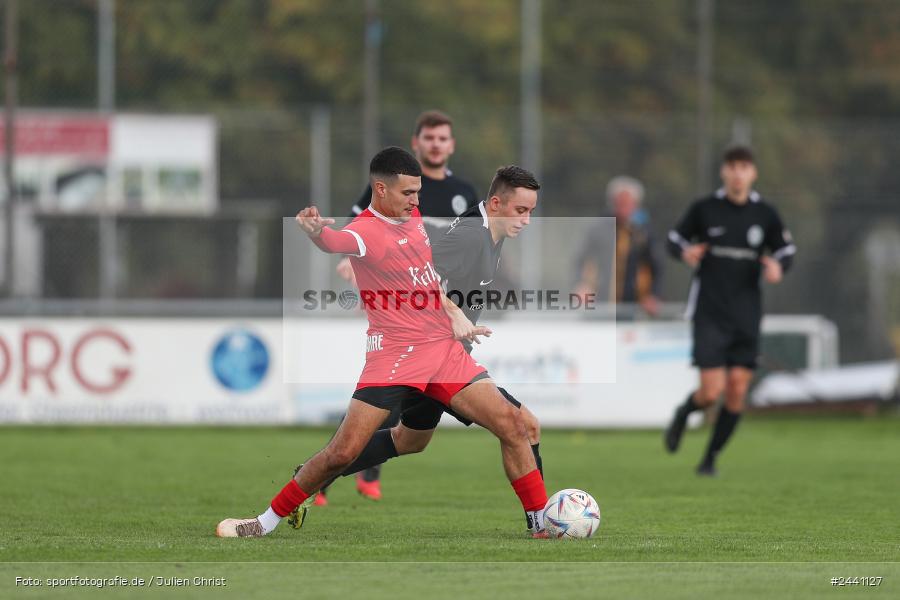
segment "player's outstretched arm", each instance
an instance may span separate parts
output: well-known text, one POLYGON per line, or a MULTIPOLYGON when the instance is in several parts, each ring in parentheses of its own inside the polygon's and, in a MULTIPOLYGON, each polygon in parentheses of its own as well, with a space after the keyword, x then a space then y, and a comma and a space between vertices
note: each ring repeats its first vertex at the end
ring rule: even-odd
POLYGON ((319 237, 322 229, 328 225, 333 224, 336 220, 323 218, 319 213, 318 208, 314 206, 309 206, 297 213, 295 219, 300 227, 309 237, 314 238, 319 237))
POLYGON ((466 340, 476 343, 481 343, 478 336, 484 336, 489 337, 492 333, 489 327, 481 326, 476 326, 470 321, 459 307, 451 300, 445 294, 441 294, 441 300, 443 309, 450 319, 454 334, 454 338, 461 341, 466 340))
POLYGON ((336 231, 326 226, 335 223, 334 219, 320 217, 317 207, 311 206, 302 210, 296 215, 295 219, 300 227, 320 249, 328 253, 353 254, 360 256, 364 255, 364 246, 357 236, 346 230, 336 231))

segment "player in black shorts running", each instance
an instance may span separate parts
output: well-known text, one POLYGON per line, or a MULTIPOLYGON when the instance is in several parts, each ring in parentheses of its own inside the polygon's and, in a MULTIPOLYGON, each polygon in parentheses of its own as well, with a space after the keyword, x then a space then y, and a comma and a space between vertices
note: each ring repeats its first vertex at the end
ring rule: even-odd
POLYGON ((751 188, 758 175, 752 153, 747 147, 733 147, 724 154, 720 172, 724 186, 713 194, 694 202, 677 226, 668 233, 668 248, 671 255, 682 260, 695 270, 688 302, 688 314, 693 318, 693 364, 700 369, 700 384, 677 409, 664 437, 665 445, 669 452, 677 451, 690 413, 711 406, 724 394, 725 400, 714 425, 707 449, 697 469, 699 475, 716 476, 716 458, 736 428, 744 407, 745 398, 757 361, 762 310, 760 275, 771 284, 779 283, 791 264, 796 249, 776 210, 751 188))
MULTIPOLYGON (((537 204, 539 184, 531 173, 517 166, 499 168, 492 182, 487 199, 454 221, 447 232, 436 239, 432 248, 435 265, 449 298, 459 306, 474 326, 481 315, 484 296, 497 276, 504 239, 516 237, 530 223, 530 216, 537 204)), ((422 395, 423 400, 402 411, 398 424, 377 431, 354 463, 341 474, 346 476, 371 468, 399 455, 420 452, 428 445, 443 413, 448 412, 468 427, 472 422, 439 403, 422 395)), ((498 388, 505 398, 520 410, 538 469, 544 474, 540 450, 540 425, 535 415, 503 388, 498 388)), ((292 515, 291 524, 302 525, 303 519, 292 515)), ((466 350, 471 352, 473 344, 463 341, 466 350)), ((535 525, 527 521, 527 527, 530 531, 535 525)))

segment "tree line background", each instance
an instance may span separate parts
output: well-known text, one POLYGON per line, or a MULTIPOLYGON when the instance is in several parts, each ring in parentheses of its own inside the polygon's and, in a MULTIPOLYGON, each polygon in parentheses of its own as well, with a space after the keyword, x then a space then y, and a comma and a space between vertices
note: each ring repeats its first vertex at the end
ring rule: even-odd
MULTIPOLYGON (((780 312, 821 313, 839 322, 842 335, 865 340, 841 345, 847 358, 868 359, 890 351, 891 329, 900 323, 900 275, 872 273, 866 253, 873 237, 898 235, 900 171, 895 165, 900 148, 900 3, 893 0, 717 0, 713 12, 711 147, 717 152, 737 136, 749 139, 758 154, 761 176, 758 188, 778 206, 801 248, 796 268, 784 285, 768 292, 768 308, 780 312), (886 297, 873 298, 872 277, 887 277, 886 297)), ((339 215, 360 193, 365 7, 359 0, 122 0, 116 3, 116 109, 126 111, 212 113, 220 123, 220 193, 226 209, 263 205, 273 216, 290 215, 310 197, 310 111, 325 105, 331 112, 332 207, 339 215)), ((542 199, 544 216, 598 216, 603 214, 607 179, 622 172, 641 178, 647 187, 646 207, 654 230, 661 237, 699 192, 717 184, 697 179, 698 0, 543 0, 541 25, 542 199)), ((407 146, 414 115, 427 108, 441 108, 455 117, 458 146, 451 167, 483 193, 496 166, 520 161, 520 3, 516 0, 456 0, 441 2, 382 0, 379 72, 380 142, 407 146)), ((32 108, 94 109, 97 101, 96 0, 32 0, 19 3, 20 104, 32 108)), ((211 226, 205 253, 186 247, 201 238, 169 224, 162 235, 143 224, 143 253, 153 255, 155 239, 173 259, 193 255, 198 269, 234 252, 211 226)), ((255 297, 280 297, 280 233, 277 224, 266 230, 255 297)), ((688 271, 669 262, 664 289, 668 300, 684 299, 688 271)), ((203 296, 235 296, 223 274, 188 293, 203 296)), ((154 286, 138 279, 125 295, 152 296, 154 286)), ((70 256, 73 242, 56 251, 70 256)))

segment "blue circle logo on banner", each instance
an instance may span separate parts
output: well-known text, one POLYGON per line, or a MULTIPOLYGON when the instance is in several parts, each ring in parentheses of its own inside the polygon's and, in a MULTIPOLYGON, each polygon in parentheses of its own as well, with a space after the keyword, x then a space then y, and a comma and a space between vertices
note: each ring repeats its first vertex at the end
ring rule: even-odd
POLYGON ((243 392, 252 390, 260 384, 268 371, 269 363, 269 353, 263 341, 257 336, 245 330, 234 330, 225 334, 214 347, 211 358, 211 366, 216 379, 225 387, 231 390, 243 392))

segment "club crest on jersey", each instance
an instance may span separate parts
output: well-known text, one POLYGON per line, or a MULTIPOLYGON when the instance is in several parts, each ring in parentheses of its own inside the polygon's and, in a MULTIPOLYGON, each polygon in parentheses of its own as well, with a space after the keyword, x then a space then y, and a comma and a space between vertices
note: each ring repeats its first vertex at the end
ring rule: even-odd
POLYGON ((750 246, 755 247, 760 246, 763 240, 763 229, 758 225, 754 225, 749 228, 747 235, 747 241, 750 246))
POLYGON ((468 206, 468 204, 465 197, 461 195, 457 194, 452 198, 451 203, 451 208, 457 215, 461 215, 465 211, 468 206))
POLYGON ((420 285, 427 287, 431 284, 440 280, 439 277, 430 262, 427 262, 423 268, 415 267, 409 267, 408 269, 412 279, 414 287, 420 285))

